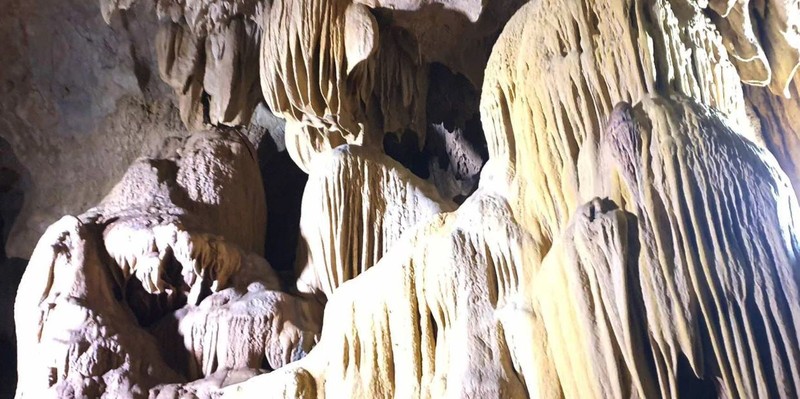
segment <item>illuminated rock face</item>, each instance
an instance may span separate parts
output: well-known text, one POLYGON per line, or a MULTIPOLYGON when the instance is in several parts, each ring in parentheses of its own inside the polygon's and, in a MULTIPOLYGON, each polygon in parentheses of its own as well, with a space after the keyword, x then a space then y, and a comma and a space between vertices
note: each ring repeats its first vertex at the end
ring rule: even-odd
POLYGON ((440 213, 454 210, 456 205, 442 199, 430 184, 411 174, 395 161, 384 155, 372 154, 359 147, 342 146, 322 156, 314 164, 304 196, 300 224, 302 245, 299 252, 297 286, 300 291, 317 294, 331 295, 342 283, 355 277, 377 263, 394 244, 399 241, 406 231, 440 213))
MULTIPOLYGON (((678 0, 548 0, 529 2, 304 0, 163 2, 154 5, 162 24, 154 42, 161 77, 171 88, 188 136, 166 140, 159 150, 135 161, 105 199, 78 217, 66 216, 51 226, 37 244, 14 305, 19 358, 18 397, 398 397, 667 398, 690 397, 797 397, 800 393, 800 217, 796 65, 800 64, 797 3, 697 2, 678 0), (267 209, 258 157, 268 150, 248 143, 247 137, 284 154, 308 175, 295 228, 299 233, 293 270, 274 270, 264 257, 267 209), (459 72, 480 91, 480 118, 489 162, 461 130, 472 115, 443 115, 469 109, 464 105, 434 103, 446 99, 445 71, 459 72), (431 154, 433 138, 454 166, 424 177, 431 154), (286 120, 285 129, 264 125, 266 109, 286 120), (476 192, 460 180, 476 179, 476 192), (469 193, 455 203, 453 193, 469 193)), ((102 0, 106 21, 134 2, 102 0)))
POLYGON ((253 375, 266 365, 274 369, 304 355, 312 346, 319 331, 317 305, 279 291, 279 281, 266 261, 256 254, 261 251, 266 211, 254 150, 235 133, 196 132, 186 140, 167 141, 161 155, 136 161, 114 190, 97 207, 78 217, 67 216, 50 227, 38 244, 21 283, 16 304, 20 378, 17 393, 21 397, 63 396, 68 395, 142 397, 161 392, 191 392, 206 386, 170 389, 161 386, 209 377, 216 386, 231 380, 219 374, 253 375))

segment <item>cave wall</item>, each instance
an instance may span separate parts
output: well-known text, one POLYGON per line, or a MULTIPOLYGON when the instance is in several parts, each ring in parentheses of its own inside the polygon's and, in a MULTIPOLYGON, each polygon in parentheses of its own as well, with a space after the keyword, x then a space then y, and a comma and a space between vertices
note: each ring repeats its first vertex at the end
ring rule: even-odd
POLYGON ((5 44, 0 56, 4 67, 0 69, 0 79, 3 83, 0 110, 0 135, 10 148, 10 152, 18 161, 16 173, 21 176, 17 184, 24 197, 19 214, 8 223, 11 230, 4 245, 8 256, 28 259, 38 238, 48 226, 63 215, 82 211, 97 203, 122 175, 129 164, 145 150, 155 150, 167 136, 186 134, 168 94, 168 88, 158 77, 154 43, 157 22, 147 4, 117 15, 110 24, 105 24, 96 4, 77 1, 27 1, 3 0, 0 24, 5 44))

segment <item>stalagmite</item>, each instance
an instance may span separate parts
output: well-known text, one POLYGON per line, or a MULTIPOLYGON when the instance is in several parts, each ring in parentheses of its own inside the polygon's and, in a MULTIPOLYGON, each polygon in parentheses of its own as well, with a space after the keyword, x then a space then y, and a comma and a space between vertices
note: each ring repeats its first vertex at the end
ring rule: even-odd
POLYGON ((558 394, 558 385, 543 374, 538 381, 524 381, 520 368, 534 377, 537 360, 552 368, 544 352, 546 345, 534 335, 542 326, 533 313, 531 283, 541 254, 535 248, 533 239, 514 223, 510 210, 503 200, 479 192, 453 213, 442 215, 405 236, 376 265, 336 290, 327 303, 322 339, 310 355, 275 374, 252 379, 225 392, 235 397, 247 397, 259 392, 275 392, 278 398, 288 392, 302 392, 308 394, 287 397, 323 397, 340 395, 350 397, 520 397, 537 382, 550 383, 539 385, 540 393, 558 394), (370 300, 362 301, 365 294, 370 300))
MULTIPOLYGON (((525 6, 509 24, 490 58, 482 106, 491 154, 478 191, 454 213, 419 229, 392 248, 376 266, 331 294, 322 339, 310 356, 276 375, 258 377, 224 391, 233 396, 271 389, 323 397, 333 392, 372 397, 462 396, 601 397, 608 396, 677 397, 693 390, 727 397, 788 396, 795 395, 796 308, 791 299, 797 296, 796 253, 797 200, 772 155, 746 137, 755 138, 752 124, 727 127, 746 113, 738 77, 711 22, 698 16, 689 19, 700 31, 673 25, 622 24, 647 27, 650 31, 611 35, 600 29, 594 40, 608 40, 594 55, 576 35, 594 28, 586 14, 557 10, 542 2, 525 6), (631 38, 658 37, 661 49, 706 48, 693 59, 684 60, 659 53, 638 53, 631 38), (632 128, 622 131, 614 105, 624 99, 641 100, 632 128), (567 29, 561 40, 547 41, 543 26, 567 29), (755 296, 745 294, 747 275, 757 281, 755 296), (491 244, 500 232, 507 247, 499 251, 491 244), (522 51, 537 36, 542 39, 533 53, 522 51), (664 92, 679 99, 649 98, 649 92, 664 92), (371 303, 360 303, 355 294, 370 293, 371 303), (480 216, 480 223, 461 225, 458 221, 480 216), (431 304, 431 298, 444 293, 448 298, 431 304), (455 356, 450 348, 457 342, 461 351, 455 356)), ((668 2, 651 11, 670 16, 668 2)))
POLYGON ((796 227, 799 207, 787 180, 772 156, 728 127, 723 116, 686 100, 646 99, 632 112, 621 106, 612 115, 599 151, 596 189, 614 200, 595 200, 579 208, 545 254, 540 248, 541 239, 519 226, 505 201, 480 190, 454 213, 440 217, 395 245, 377 265, 333 293, 327 305, 322 339, 311 355, 273 376, 258 377, 225 391, 240 396, 272 389, 283 392, 303 374, 303 392, 315 392, 318 398, 334 392, 373 397, 461 396, 602 397, 607 396, 678 397, 701 387, 728 397, 791 397, 796 394, 797 306, 791 300, 798 292, 796 227), (742 201, 753 204, 753 208, 733 208, 742 201), (368 304, 360 301, 365 292, 372 299, 368 304))
POLYGON ((650 369, 649 342, 643 330, 642 302, 637 259, 639 254, 636 219, 629 213, 618 209, 614 203, 606 199, 597 198, 577 209, 563 233, 554 243, 544 260, 534 286, 550 354, 564 397, 657 397, 657 381, 650 369))

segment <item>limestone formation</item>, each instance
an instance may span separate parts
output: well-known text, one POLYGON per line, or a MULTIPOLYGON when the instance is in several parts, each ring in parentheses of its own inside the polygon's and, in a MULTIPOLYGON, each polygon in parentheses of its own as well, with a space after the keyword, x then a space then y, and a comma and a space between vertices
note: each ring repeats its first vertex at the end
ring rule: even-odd
MULTIPOLYGON (((130 52, 138 85, 151 103, 170 96, 190 134, 169 138, 132 163, 105 197, 79 216, 65 216, 50 226, 39 241, 19 286, 15 309, 19 380, 16 397, 283 398, 524 398, 791 398, 800 396, 800 147, 797 67, 800 63, 800 10, 796 1, 586 0, 357 0, 101 0, 97 16, 133 35, 143 35, 168 91, 149 88, 136 45, 130 52), (161 19, 155 24, 130 28, 140 13, 161 19)), ((1 101, 0 120, 16 134, 1 143, 0 188, 1 198, 27 199, 29 181, 42 181, 30 149, 62 141, 26 139, 19 133, 35 108, 36 86, 22 81, 25 92, 1 101)), ((0 224, 15 217, 19 206, 2 204, 0 224)), ((111 90, 110 101, 129 101, 111 90)), ((16 66, 9 81, 26 74, 16 66)))
POLYGON ((206 124, 217 125, 238 126, 247 124, 261 97, 257 84, 258 80, 257 55, 262 31, 255 22, 246 18, 236 18, 204 35, 191 29, 186 23, 166 22, 160 26, 156 41, 160 77, 174 89, 178 99, 182 120, 189 128, 202 129, 206 124))
POLYGON ((485 66, 494 41, 506 22, 525 1, 521 0, 484 1, 470 0, 360 0, 356 2, 368 5, 378 16, 407 31, 416 39, 423 59, 427 62, 445 65, 451 70, 464 76, 477 86, 482 82, 485 66))
MULTIPOLYGON (((791 397, 796 395, 796 307, 797 201, 786 178, 773 157, 751 140, 756 130, 748 121, 738 76, 713 25, 699 13, 674 15, 676 25, 645 23, 666 20, 627 14, 628 7, 594 2, 576 10, 556 9, 554 3, 540 2, 523 7, 506 28, 489 63, 484 84, 483 115, 491 154, 478 191, 457 211, 419 229, 399 243, 371 269, 330 295, 324 325, 329 326, 313 354, 278 374, 255 378, 225 392, 242 396, 271 389, 280 396, 321 397, 341 392, 356 396, 561 397, 677 397, 695 391, 725 397, 791 397), (636 111, 612 110, 615 104, 624 99, 642 100, 636 111), (660 40, 659 50, 638 51, 633 40, 660 40), (693 59, 672 58, 670 52, 683 53, 692 48, 693 59), (606 17, 618 10, 620 18, 590 19, 600 9, 606 17), (677 100, 647 97, 657 92, 677 96, 677 100), (641 31, 608 34, 612 26, 641 31), (375 300, 365 304, 357 298, 366 292, 375 300), (497 236, 503 237, 503 247, 492 245, 497 236), (590 200, 598 195, 614 200, 590 200)), ((669 17, 670 3, 641 11, 669 17)))
POLYGON ((376 155, 356 146, 343 146, 320 157, 314 163, 304 195, 300 223, 300 242, 297 285, 301 292, 331 294, 344 282, 357 276, 379 261, 392 246, 399 241, 403 233, 437 214, 454 210, 455 206, 452 202, 443 200, 431 185, 412 175, 396 162, 384 155, 376 155))
POLYGON ((307 172, 314 155, 345 143, 356 144, 379 148, 384 132, 398 131, 402 134, 407 127, 424 134, 424 102, 426 91, 426 66, 421 62, 414 38, 391 26, 381 26, 366 6, 343 0, 330 1, 308 0, 278 0, 273 3, 269 13, 264 18, 264 34, 261 55, 261 86, 269 108, 287 119, 287 146, 293 159, 307 172))
POLYGON ((796 77, 788 88, 791 98, 773 95, 768 89, 757 87, 745 87, 745 92, 761 129, 767 147, 777 159, 781 167, 788 176, 794 188, 796 194, 800 195, 800 137, 800 129, 796 122, 800 116, 800 91, 798 87, 799 81, 796 77))
MULTIPOLYGON (((503 200, 480 192, 472 196, 456 212, 442 215, 421 226, 398 243, 374 266, 358 277, 340 286, 329 299, 326 309, 322 339, 310 355, 278 373, 252 379, 225 392, 236 397, 251 397, 257 392, 274 392, 276 397, 316 397, 341 396, 352 397, 517 397, 526 395, 525 381, 518 375, 521 362, 528 366, 536 361, 536 350, 547 347, 531 333, 538 329, 532 310, 533 293, 530 289, 535 266, 541 258, 532 238, 514 223, 510 210, 503 200)), ((545 352, 539 352, 539 358, 546 360, 545 352)))
POLYGON ((747 1, 711 1, 706 5, 711 11, 712 17, 720 31, 733 61, 737 64, 743 82, 760 86, 768 85, 770 90, 777 95, 789 95, 789 87, 800 62, 800 30, 800 12, 795 1, 777 1, 766 4, 754 4, 747 1))
POLYGON ((163 364, 154 338, 138 327, 129 310, 120 303, 120 289, 102 255, 103 246, 100 231, 82 223, 77 218, 68 216, 51 226, 40 241, 23 278, 16 304, 16 323, 19 352, 18 364, 20 377, 17 389, 17 397, 38 397, 119 395, 129 397, 140 397, 146 395, 147 389, 159 382, 183 382, 183 378, 163 364))
MULTIPOLYGON (((431 154, 430 158, 417 163, 426 163, 429 177, 443 197, 453 199, 459 204, 477 189, 482 168, 488 159, 488 150, 480 120, 480 91, 463 75, 453 73, 446 67, 440 64, 432 64, 430 71, 427 107, 428 129, 426 133, 426 143, 421 155, 431 154)), ((404 158, 393 156, 385 138, 384 147, 391 156, 401 160, 404 158)), ((424 173, 418 173, 413 162, 409 167, 414 173, 424 177, 424 173)), ((404 144, 402 139, 399 144, 404 144)))
POLYGON ((497 190, 507 191, 513 207, 520 212, 519 219, 529 228, 540 229, 551 238, 561 230, 579 203, 579 172, 594 169, 591 164, 581 164, 581 155, 589 161, 603 124, 615 104, 621 101, 636 102, 648 93, 673 93, 686 95, 727 114, 740 133, 755 140, 756 133, 748 118, 738 75, 723 48, 719 34, 701 13, 677 13, 670 2, 656 2, 648 8, 641 4, 602 0, 568 3, 572 8, 561 9, 556 2, 539 2, 525 6, 510 21, 496 46, 488 65, 482 100, 482 117, 489 147, 490 160, 483 174, 482 183, 498 185, 497 190))
POLYGON ((578 209, 552 245, 544 247, 542 237, 524 232, 504 199, 479 190, 457 212, 441 216, 395 245, 372 269, 336 290, 327 303, 324 334, 312 355, 277 374, 259 377, 225 391, 243 397, 258 392, 306 392, 293 397, 322 397, 345 392, 348 396, 571 397, 676 397, 687 394, 686 375, 701 381, 697 386, 727 397, 793 397, 797 391, 795 378, 797 341, 796 306, 792 301, 799 284, 793 268, 797 255, 797 200, 773 157, 732 130, 718 114, 686 101, 647 99, 633 111, 615 110, 601 144, 598 175, 600 191, 616 200, 595 200, 578 209), (747 211, 734 208, 742 199, 755 205, 747 211), (366 292, 372 301, 360 300, 366 292))
POLYGON ((21 283, 16 309, 20 378, 17 393, 18 397, 62 396, 66 395, 143 397, 171 392, 177 395, 194 386, 166 388, 156 386, 186 382, 209 376, 214 382, 223 372, 256 373, 265 365, 273 369, 304 355, 314 343, 319 330, 317 306, 278 291, 280 284, 267 262, 256 254, 262 251, 265 216, 263 190, 253 150, 238 133, 197 132, 187 139, 168 140, 159 154, 138 160, 101 204, 77 218, 68 216, 50 227, 38 245, 21 283), (31 357, 27 354, 42 352, 43 356, 31 357))
MULTIPOLYGON (((201 129, 209 125, 241 126, 247 124, 261 96, 254 83, 254 48, 261 48, 260 75, 264 98, 270 109, 288 120, 287 141, 291 156, 306 173, 313 156, 345 143, 369 146, 378 151, 385 133, 406 134, 413 131, 422 146, 426 131, 425 104, 429 63, 443 63, 453 70, 467 75, 473 83, 479 86, 492 41, 504 23, 522 3, 516 0, 487 5, 476 2, 367 2, 303 0, 210 2, 203 0, 184 2, 166 0, 156 2, 156 12, 162 22, 157 41, 160 76, 175 89, 183 123, 191 129, 201 129)), ((118 11, 132 7, 134 1, 101 0, 103 14, 107 21, 118 11)))
MULTIPOLYGON (((800 389, 797 371, 798 331, 798 280, 797 200, 789 182, 772 155, 732 130, 715 112, 686 100, 678 102, 649 98, 633 109, 621 106, 611 115, 606 133, 602 139, 600 169, 606 182, 603 191, 637 217, 639 237, 639 277, 648 336, 659 381, 677 381, 681 372, 678 360, 684 358, 693 375, 705 381, 716 381, 716 395, 731 397, 795 397, 800 389)), ((660 385, 661 397, 678 397, 680 384, 660 385)))

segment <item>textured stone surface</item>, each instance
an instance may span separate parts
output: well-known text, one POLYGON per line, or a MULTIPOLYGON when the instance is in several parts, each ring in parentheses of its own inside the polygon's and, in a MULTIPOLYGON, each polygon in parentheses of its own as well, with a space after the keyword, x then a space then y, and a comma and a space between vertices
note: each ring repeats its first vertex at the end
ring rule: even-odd
MULTIPOLYGON (((145 83, 142 63, 134 63, 134 75, 147 103, 172 95, 190 137, 167 139, 133 163, 106 197, 79 217, 65 216, 45 232, 22 279, 15 311, 20 369, 19 397, 63 396, 336 398, 341 397, 513 397, 560 398, 797 397, 800 392, 800 293, 797 182, 797 3, 780 1, 594 0, 491 1, 383 0, 172 1, 136 4, 131 0, 102 0, 99 11, 112 27, 126 26, 137 55, 145 47, 156 57, 163 86, 145 83), (132 29, 131 15, 161 18, 132 29)), ((11 200, 0 209, 0 221, 27 218, 14 201, 27 198, 42 174, 30 143, 16 130, 0 146, 0 195, 11 200)), ((9 103, 16 104, 35 86, 13 87, 28 71, 12 69, 9 103)), ((152 119, 157 127, 178 124, 173 110, 168 122, 152 119)), ((14 270, 2 293, 14 292, 14 270)), ((27 19, 13 7, 12 18, 27 19)))
POLYGON ((429 68, 429 84, 426 105, 427 130, 425 136, 425 144, 420 148, 417 134, 388 134, 384 136, 383 145, 384 152, 410 170, 414 174, 431 182, 443 197, 461 203, 477 188, 481 170, 488 158, 488 151, 480 122, 479 109, 479 92, 464 75, 454 73, 442 64, 434 63, 429 68))
POLYGON ((246 125, 262 96, 257 84, 258 78, 257 57, 261 34, 261 30, 255 22, 248 18, 238 17, 204 35, 192 30, 185 22, 164 22, 160 25, 156 40, 160 77, 173 88, 177 96, 182 122, 190 128, 199 129, 209 125, 217 126, 221 125, 234 126, 246 125))
POLYGON ((388 20, 393 24, 410 32, 418 43, 422 58, 427 62, 443 64, 455 72, 464 75, 476 86, 480 86, 484 73, 484 69, 494 42, 507 21, 527 1, 521 0, 480 1, 472 0, 363 0, 362 3, 370 5, 376 14, 388 20))
POLYGON ((767 88, 755 87, 746 87, 745 92, 759 124, 767 147, 775 156, 792 183, 796 194, 800 194, 800 126, 797 122, 800 118, 800 91, 798 87, 800 81, 796 78, 788 87, 791 98, 773 95, 767 88))
POLYGON ((693 13, 676 13, 677 5, 664 1, 656 1, 649 7, 630 14, 630 2, 600 1, 568 2, 572 8, 562 8, 557 0, 526 5, 510 21, 496 46, 488 65, 481 105, 490 158, 481 181, 507 193, 520 221, 529 228, 541 230, 545 236, 552 237, 562 228, 579 203, 579 172, 587 172, 595 167, 589 163, 581 164, 580 155, 589 162, 603 124, 615 104, 621 101, 636 102, 648 93, 683 94, 722 111, 743 135, 756 139, 756 133, 748 117, 738 75, 723 46, 719 34, 696 8, 693 13))
MULTIPOLYGON (((798 391, 797 358, 798 344, 797 305, 798 281, 797 200, 789 182, 772 155, 736 133, 714 112, 687 101, 677 102, 656 98, 645 100, 633 110, 623 105, 612 114, 601 145, 600 178, 607 180, 602 191, 636 216, 639 227, 639 272, 647 334, 652 348, 657 374, 661 380, 678 381, 680 370, 676 360, 684 356, 693 374, 706 381, 718 381, 717 395, 731 397, 794 397, 798 391)), ((676 396, 680 388, 661 383, 660 396, 676 396)))
POLYGON ((759 132, 748 116, 738 74, 728 56, 716 27, 699 12, 672 14, 673 3, 655 3, 648 19, 616 2, 594 2, 576 10, 561 8, 554 2, 539 2, 524 7, 507 26, 488 65, 481 107, 491 157, 482 174, 481 188, 458 209, 406 236, 373 267, 329 296, 322 339, 312 354, 278 374, 259 377, 225 391, 235 397, 269 390, 294 397, 321 397, 343 392, 356 396, 561 397, 650 396, 675 397, 701 392, 724 397, 796 396, 794 355, 797 344, 796 308, 797 202, 788 180, 771 154, 754 142, 759 132), (643 101, 634 109, 613 106, 625 99, 643 101), (637 40, 658 40, 661 47, 637 47, 637 40), (648 93, 663 93, 680 99, 649 98, 648 93), (690 48, 693 58, 673 58, 690 48), (591 19, 600 9, 607 19, 591 19), (751 294, 750 278, 758 283, 751 294))
POLYGON ((528 291, 534 271, 533 267, 541 258, 529 235, 512 222, 513 218, 503 200, 478 191, 454 213, 439 216, 402 239, 373 267, 355 279, 342 285, 329 300, 326 309, 323 334, 319 344, 307 358, 291 365, 281 373, 252 379, 227 391, 232 397, 251 397, 257 392, 293 393, 287 397, 325 397, 339 394, 350 397, 516 397, 526 395, 524 383, 517 374, 517 355, 524 359, 533 350, 530 326, 532 293, 528 291), (509 347, 524 349, 512 356, 509 347), (367 294, 370 301, 361 300, 367 294))
POLYGON ((18 361, 19 379, 16 397, 99 396, 103 394, 136 397, 145 396, 148 388, 161 381, 180 382, 184 379, 166 366, 161 358, 154 338, 138 327, 130 312, 117 298, 119 289, 111 270, 102 259, 102 243, 100 231, 82 223, 76 217, 66 216, 50 227, 40 241, 23 278, 15 307, 18 344, 18 361), (29 353, 40 354, 32 358, 29 353))
POLYGON ((324 397, 344 392, 350 396, 387 397, 447 396, 472 397, 602 397, 606 396, 679 397, 702 387, 725 397, 793 397, 796 393, 794 352, 797 348, 796 303, 792 301, 799 285, 794 265, 798 251, 796 232, 798 205, 789 183, 772 156, 731 129, 719 114, 683 100, 646 99, 633 110, 622 105, 612 115, 598 154, 595 189, 615 200, 594 200, 577 208, 552 245, 518 225, 506 200, 481 189, 454 213, 445 214, 400 241, 375 266, 334 292, 327 303, 323 336, 312 354, 278 374, 258 377, 226 390, 229 395, 248 397, 260 392, 305 392, 292 397, 324 397), (754 205, 752 209, 735 208, 742 200, 754 205))
POLYGON ((79 217, 66 216, 50 227, 40 241, 23 278, 16 304, 16 313, 20 377, 18 397, 62 396, 66 395, 146 397, 150 394, 178 395, 187 390, 211 392, 201 386, 159 387, 209 377, 206 385, 223 384, 216 380, 225 369, 254 374, 264 365, 275 368, 304 355, 317 340, 319 306, 277 291, 281 284, 266 261, 255 253, 262 252, 266 210, 255 151, 237 132, 195 132, 189 139, 167 139, 158 154, 137 160, 112 192, 97 206, 79 217), (34 352, 47 353, 38 357, 26 356, 34 352))
POLYGON ((360 274, 376 263, 406 231, 437 214, 454 210, 454 204, 441 198, 433 187, 410 173, 401 166, 384 155, 375 155, 359 147, 342 146, 314 161, 303 199, 303 205, 300 223, 300 239, 297 263, 299 276, 297 285, 300 292, 330 294, 344 282, 360 274))

